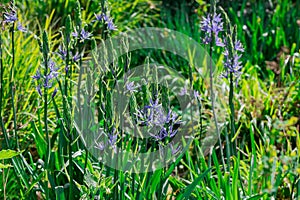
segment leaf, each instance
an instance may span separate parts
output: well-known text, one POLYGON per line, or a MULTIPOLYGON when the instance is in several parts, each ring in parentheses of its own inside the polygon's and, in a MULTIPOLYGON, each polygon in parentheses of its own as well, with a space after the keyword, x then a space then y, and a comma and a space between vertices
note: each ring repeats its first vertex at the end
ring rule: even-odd
POLYGON ((38 129, 33 121, 31 123, 33 129, 33 133, 32 135, 34 138, 36 145, 39 156, 42 157, 45 155, 47 148, 47 143, 44 138, 43 136, 38 129))
POLYGON ((211 169, 210 167, 209 169, 208 169, 198 177, 188 186, 186 188, 183 194, 181 194, 178 198, 179 200, 184 199, 189 199, 189 198, 191 194, 195 188, 199 183, 207 174, 211 169))
POLYGON ((57 186, 55 187, 56 199, 59 200, 65 200, 66 199, 65 196, 64 191, 64 187, 62 186, 57 186))
POLYGON ((19 152, 12 150, 1 150, 0 153, 0 160, 7 159, 9 159, 18 155, 22 153, 24 151, 19 152))
POLYGON ((2 169, 12 167, 12 165, 8 164, 4 164, 0 163, 0 169, 2 169))

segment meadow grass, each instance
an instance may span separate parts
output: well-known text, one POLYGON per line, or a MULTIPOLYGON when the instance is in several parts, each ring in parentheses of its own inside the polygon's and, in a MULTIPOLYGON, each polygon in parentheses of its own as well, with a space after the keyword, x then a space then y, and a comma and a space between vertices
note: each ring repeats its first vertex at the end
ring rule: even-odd
MULTIPOLYGON (((300 93, 300 1, 279 0, 254 2, 246 0, 221 2, 214 7, 208 2, 200 0, 191 3, 181 2, 174 8, 170 8, 168 2, 138 0, 122 1, 95 1, 55 0, 50 3, 21 0, 3 2, 1 9, 1 21, 15 9, 18 20, 4 23, 0 35, 0 139, 1 199, 206 199, 300 199, 300 137, 299 133, 300 93), (113 88, 120 82, 130 88, 130 82, 140 77, 126 77, 126 73, 142 63, 148 67, 145 73, 150 73, 152 61, 165 66, 171 66, 192 83, 191 89, 199 92, 200 121, 192 142, 187 150, 166 167, 151 172, 135 173, 114 169, 100 162, 81 139, 82 131, 86 129, 92 131, 91 119, 77 120, 85 111, 73 107, 78 103, 90 107, 93 112, 97 114, 97 127, 110 133, 107 144, 135 152, 141 145, 143 153, 158 150, 163 142, 154 143, 149 139, 132 139, 121 129, 123 121, 115 117, 112 102, 114 97, 113 88), (218 77, 208 84, 187 61, 170 52, 150 49, 145 49, 128 53, 114 60, 112 64, 104 66, 107 71, 99 77, 94 75, 84 76, 84 66, 88 60, 90 73, 97 68, 99 56, 111 58, 115 55, 99 55, 97 47, 102 41, 120 33, 134 28, 151 26, 171 29, 185 34, 202 44, 205 34, 201 29, 202 17, 214 12, 221 13, 224 23, 224 33, 231 57, 234 53, 234 44, 235 38, 241 41, 245 49, 242 58, 242 72, 236 83, 233 72, 229 74, 229 79, 218 77), (203 144, 211 121, 218 125, 214 102, 214 93, 212 84, 227 94, 220 100, 228 113, 225 122, 218 131, 218 142, 214 142, 209 151, 203 152, 203 144), (86 91, 88 95, 94 95, 95 101, 81 102, 80 92, 83 80, 95 81, 98 85, 88 85, 86 91), (27 30, 20 29, 18 22, 27 30), (105 13, 107 19, 98 14, 105 13), (94 94, 93 87, 99 89, 94 94), (95 14, 102 18, 97 20, 95 14)), ((167 89, 159 85, 154 73, 154 84, 145 83, 137 93, 129 98, 129 109, 134 119, 139 120, 134 114, 139 108, 155 104, 156 99, 162 99, 162 107, 168 111, 170 105, 178 109, 178 101, 169 99, 174 95, 167 89)), ((223 48, 209 42, 205 47, 216 64, 216 75, 225 72, 223 48)), ((120 48, 128 49, 128 44, 124 40, 120 48)))

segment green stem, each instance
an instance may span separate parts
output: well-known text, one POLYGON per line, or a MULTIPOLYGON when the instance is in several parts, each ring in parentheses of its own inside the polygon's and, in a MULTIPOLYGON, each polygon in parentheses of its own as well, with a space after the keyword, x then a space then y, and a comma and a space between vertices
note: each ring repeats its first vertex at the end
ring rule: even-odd
POLYGON ((13 112, 14 133, 14 137, 16 141, 17 147, 19 150, 19 144, 17 134, 17 125, 16 114, 16 110, 14 100, 14 70, 15 60, 15 56, 14 45, 15 47, 14 38, 14 31, 15 23, 13 23, 13 24, 10 31, 11 32, 12 42, 12 66, 10 72, 10 84, 11 100, 13 112))
POLYGON ((213 48, 212 43, 210 43, 209 56, 210 56, 209 60, 210 76, 210 91, 211 95, 212 109, 214 121, 218 138, 220 148, 220 152, 222 160, 222 163, 225 170, 225 163, 223 151, 221 138, 218 126, 217 117, 216 118, 215 107, 214 97, 213 84, 213 77, 212 60, 212 52, 213 48))
POLYGON ((73 200, 73 171, 72 156, 72 133, 70 133, 69 142, 69 167, 70 183, 69 198, 69 200, 73 200))
MULTIPOLYGON (((47 175, 46 182, 45 190, 46 194, 46 199, 49 199, 49 191, 48 187, 49 177, 49 169, 48 171, 49 166, 51 153, 51 149, 50 144, 51 146, 50 140, 48 128, 48 121, 47 117, 48 109, 48 88, 46 87, 44 87, 44 116, 45 130, 47 146, 46 158, 45 167, 47 175)), ((44 62, 45 66, 44 77, 47 77, 48 73, 48 53, 46 49, 43 49, 44 53, 44 62)), ((48 85, 47 84, 47 79, 45 78, 44 82, 44 86, 48 85)), ((49 42, 47 41, 42 41, 45 42, 49 42)))
POLYGON ((2 49, 2 37, 0 33, 0 113, 1 125, 2 131, 4 135, 5 141, 8 149, 10 146, 8 136, 5 129, 4 123, 2 117, 2 107, 3 103, 2 105, 3 91, 3 66, 2 49))
POLYGON ((234 95, 233 76, 233 73, 230 73, 230 83, 229 100, 230 112, 231 114, 230 119, 231 130, 229 140, 231 148, 231 155, 236 155, 236 146, 235 142, 237 141, 232 141, 233 136, 234 138, 235 132, 235 116, 234 105, 233 101, 234 95))

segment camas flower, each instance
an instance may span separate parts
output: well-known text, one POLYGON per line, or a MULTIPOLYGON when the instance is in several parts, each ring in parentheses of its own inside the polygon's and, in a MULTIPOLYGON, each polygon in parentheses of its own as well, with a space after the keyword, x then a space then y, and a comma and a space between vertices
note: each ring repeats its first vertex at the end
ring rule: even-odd
POLYGON ((19 22, 18 21, 17 29, 22 32, 26 33, 27 31, 27 29, 23 27, 21 23, 19 22))
POLYGON ((228 74, 231 73, 232 73, 237 77, 241 76, 240 75, 240 72, 242 67, 240 59, 242 55, 241 56, 240 52, 244 52, 244 49, 240 41, 238 40, 234 41, 233 47, 233 53, 234 54, 230 55, 228 46, 229 44, 228 45, 225 39, 225 48, 223 53, 224 57, 224 61, 223 62, 225 70, 225 73, 223 73, 222 77, 228 78, 228 74))
POLYGON ((113 22, 112 19, 109 19, 107 22, 107 26, 108 30, 113 30, 111 31, 116 30, 116 27, 113 22))
POLYGON ((60 45, 57 53, 63 61, 64 60, 65 60, 67 56, 67 51, 63 49, 62 45, 61 47, 60 45))
POLYGON ((126 85, 126 90, 130 92, 131 94, 133 92, 137 92, 137 87, 138 89, 139 85, 135 85, 133 81, 132 82, 128 82, 126 85))
POLYGON ((92 36, 92 34, 84 30, 84 29, 83 27, 80 33, 80 36, 82 40, 86 40, 91 38, 90 37, 92 36))
MULTIPOLYGON (((58 75, 58 68, 55 67, 55 63, 51 60, 47 62, 49 63, 48 64, 49 72, 47 75, 42 76, 39 70, 38 70, 34 76, 31 77, 38 83, 38 86, 36 88, 39 95, 42 96, 42 92, 41 87, 42 86, 49 89, 52 87, 53 83, 53 79, 55 79, 58 75)), ((57 91, 56 87, 53 93, 52 94, 53 99, 56 95, 57 91)))
POLYGON ((80 58, 81 57, 79 53, 77 51, 74 56, 72 58, 74 62, 77 62, 80 58))
POLYGON ((40 96, 42 96, 42 93, 40 85, 39 84, 36 88, 37 91, 40 96))
POLYGON ((99 21, 106 23, 107 27, 107 29, 112 31, 117 29, 113 22, 114 21, 105 14, 103 13, 99 14, 95 14, 96 20, 99 21))
POLYGON ((85 40, 91 39, 89 38, 93 35, 87 31, 83 30, 85 29, 83 27, 80 32, 80 35, 77 31, 73 32, 72 31, 72 36, 76 38, 79 38, 84 41, 85 40))
POLYGON ((17 15, 15 10, 11 9, 11 11, 9 12, 4 13, 4 22, 9 23, 13 23, 18 20, 17 15))
POLYGON ((175 145, 174 142, 170 142, 172 143, 169 143, 169 146, 171 150, 172 155, 174 155, 178 153, 181 149, 181 145, 177 145, 179 144, 175 145), (174 147, 175 146, 177 147, 174 147))
POLYGON ((33 79, 38 80, 41 78, 41 74, 39 70, 38 70, 34 76, 32 76, 33 79))
POLYGON ((173 137, 177 134, 178 130, 177 130, 176 126, 180 126, 181 122, 178 120, 178 116, 170 109, 168 113, 166 114, 161 104, 158 103, 158 99, 157 98, 154 102, 151 98, 150 101, 150 105, 145 106, 142 110, 137 110, 136 117, 137 115, 137 121, 139 125, 145 126, 149 127, 149 130, 153 131, 150 133, 151 137, 157 141, 160 141, 168 137, 172 138, 173 137))
POLYGON ((221 14, 218 14, 218 16, 215 12, 213 15, 209 13, 207 17, 203 17, 203 19, 201 23, 201 30, 205 32, 205 36, 203 40, 204 45, 205 44, 208 44, 213 41, 212 40, 214 35, 216 45, 219 46, 223 47, 224 45, 218 35, 222 30, 223 32, 223 24, 221 16, 221 14))
POLYGON ((105 21, 108 21, 109 18, 106 14, 102 13, 97 15, 96 13, 95 16, 97 21, 103 21, 101 20, 105 21))

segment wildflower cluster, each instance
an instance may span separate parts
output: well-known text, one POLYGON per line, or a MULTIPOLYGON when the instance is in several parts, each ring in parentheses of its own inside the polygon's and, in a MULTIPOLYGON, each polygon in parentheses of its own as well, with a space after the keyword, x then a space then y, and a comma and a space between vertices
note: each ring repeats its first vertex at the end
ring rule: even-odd
POLYGON ((9 24, 14 24, 17 20, 18 22, 17 27, 17 31, 18 30, 22 32, 27 32, 27 29, 22 25, 20 21, 18 21, 17 12, 13 5, 10 5, 5 13, 3 14, 4 18, 3 22, 9 24))
MULTIPOLYGON (((67 56, 67 50, 66 50, 61 46, 60 45, 57 53, 62 60, 65 61, 67 56)), ((70 56, 71 56, 73 62, 77 62, 80 58, 80 55, 77 51, 73 56, 72 52, 70 52, 70 56)))
POLYGON ((92 35, 92 34, 87 31, 83 28, 82 28, 80 32, 80 33, 76 31, 72 33, 72 36, 76 38, 81 39, 81 41, 89 40, 92 35))
MULTIPOLYGON (((49 73, 46 74, 48 75, 42 75, 39 70, 36 73, 32 78, 38 83, 38 86, 36 88, 39 95, 42 96, 42 92, 41 88, 43 87, 48 89, 52 87, 53 83, 53 80, 58 77, 58 68, 55 67, 55 63, 51 60, 49 62, 48 60, 49 73)), ((54 91, 52 94, 52 97, 53 99, 57 92, 57 89, 56 87, 54 91)))
POLYGON ((228 78, 228 75, 231 73, 238 77, 240 76, 240 72, 242 67, 240 59, 242 55, 241 56, 240 52, 244 52, 244 49, 240 41, 239 40, 235 40, 233 46, 233 50, 231 53, 229 48, 228 48, 230 44, 227 44, 225 40, 225 45, 223 55, 224 55, 224 59, 223 63, 225 68, 225 73, 223 73, 224 78, 228 78))
POLYGON ((137 90, 139 86, 138 83, 136 86, 132 80, 132 82, 128 82, 126 85, 126 91, 131 92, 129 93, 137 92, 137 90))
POLYGON ((117 29, 113 22, 113 20, 105 14, 103 13, 99 14, 95 14, 96 20, 106 24, 107 25, 107 29, 112 31, 117 29))
POLYGON ((224 31, 223 26, 222 17, 221 19, 221 14, 217 14, 215 13, 213 14, 208 14, 208 16, 207 17, 203 17, 203 19, 201 23, 201 30, 205 32, 205 36, 202 43, 207 44, 212 43, 214 38, 215 40, 215 44, 220 47, 224 47, 224 51, 223 54, 225 59, 224 59, 223 63, 225 68, 225 72, 223 75, 223 77, 227 78, 229 73, 233 74, 237 77, 239 77, 241 69, 242 68, 240 60, 241 56, 240 52, 244 52, 244 48, 239 40, 234 40, 233 42, 231 37, 232 33, 228 34, 225 34, 225 38, 224 36, 223 39, 219 35, 220 32, 224 31), (230 49, 231 43, 233 43, 233 47, 231 48, 230 49))
POLYGON ((106 134, 101 128, 99 135, 99 136, 95 142, 95 148, 101 151, 103 151, 105 148, 110 147, 114 149, 115 152, 116 150, 116 146, 118 134, 117 130, 114 127, 110 132, 106 134), (105 139, 101 138, 104 136, 105 136, 105 139), (99 140, 100 142, 97 141, 99 140))
POLYGON ((178 119, 178 117, 171 109, 166 115, 163 108, 161 104, 158 103, 158 99, 157 98, 154 102, 151 98, 150 100, 150 104, 146 106, 142 109, 141 110, 137 109, 137 111, 135 114, 137 118, 137 122, 142 126, 146 126, 155 131, 155 133, 150 133, 153 139, 157 141, 161 141, 167 137, 172 138, 176 135, 178 131, 175 127, 180 125, 181 122, 178 119))
POLYGON ((215 38, 215 42, 217 46, 219 46, 223 47, 224 45, 224 44, 219 36, 218 37, 219 33, 223 31, 223 24, 221 16, 221 14, 218 14, 218 16, 215 12, 212 16, 210 13, 207 17, 203 17, 203 21, 201 23, 201 30, 205 32, 205 36, 203 40, 204 45, 205 44, 208 44, 212 42, 213 40, 213 38, 215 38))

